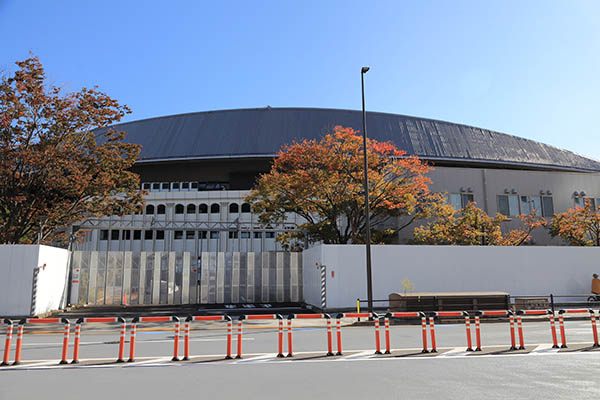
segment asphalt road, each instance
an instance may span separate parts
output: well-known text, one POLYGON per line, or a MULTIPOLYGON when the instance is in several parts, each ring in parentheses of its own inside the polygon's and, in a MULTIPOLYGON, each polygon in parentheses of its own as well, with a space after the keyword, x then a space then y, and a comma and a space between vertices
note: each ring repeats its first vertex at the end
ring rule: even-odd
POLYGON ((138 333, 136 363, 117 364, 111 363, 117 352, 117 333, 83 330, 80 356, 83 362, 77 366, 57 367, 56 362, 60 355, 62 336, 55 334, 25 334, 23 349, 23 367, 0 368, 0 399, 43 398, 79 399, 136 398, 161 398, 181 395, 205 398, 269 398, 305 399, 308 394, 312 397, 406 399, 503 399, 509 396, 515 399, 544 398, 586 399, 600 397, 600 385, 597 381, 600 351, 587 351, 592 339, 590 322, 568 321, 566 325, 569 348, 559 351, 550 349, 551 337, 547 322, 528 322, 525 327, 526 351, 507 352, 509 337, 507 324, 483 324, 482 329, 483 353, 464 353, 465 336, 464 325, 438 325, 436 332, 439 354, 420 355, 421 339, 420 326, 391 326, 391 339, 393 351, 391 356, 373 356, 374 333, 372 327, 345 327, 343 331, 344 357, 324 357, 326 346, 326 330, 313 326, 294 330, 294 358, 278 359, 274 357, 276 350, 276 331, 255 325, 246 329, 243 343, 245 356, 242 360, 222 361, 226 342, 221 329, 193 330, 191 337, 192 362, 173 363, 168 361, 173 349, 172 331, 143 331, 138 333), (105 359, 89 361, 90 357, 105 359))

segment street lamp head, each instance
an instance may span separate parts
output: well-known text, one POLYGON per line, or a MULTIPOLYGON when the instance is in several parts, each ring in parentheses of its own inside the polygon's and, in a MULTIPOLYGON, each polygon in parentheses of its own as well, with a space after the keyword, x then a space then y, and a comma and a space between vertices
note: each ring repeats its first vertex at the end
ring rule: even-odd
POLYGON ((362 67, 361 72, 363 74, 364 74, 369 71, 370 67, 362 67))

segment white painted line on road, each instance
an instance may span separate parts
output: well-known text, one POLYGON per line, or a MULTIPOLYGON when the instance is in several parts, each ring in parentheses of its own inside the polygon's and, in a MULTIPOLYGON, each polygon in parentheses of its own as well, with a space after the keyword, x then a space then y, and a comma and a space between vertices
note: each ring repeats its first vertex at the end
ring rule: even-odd
POLYGON ((171 357, 160 357, 156 358, 152 358, 144 361, 135 361, 124 365, 122 364, 117 364, 114 366, 133 367, 147 365, 165 365, 165 363, 171 361, 171 357))
POLYGON ((530 350, 530 354, 546 354, 557 353, 561 349, 557 348, 552 348, 552 344, 541 344, 531 351, 530 350))
POLYGON ((447 357, 468 356, 472 352, 467 352, 464 347, 455 347, 450 350, 439 355, 435 356, 436 358, 445 357, 447 357))
POLYGON ((345 360, 364 359, 374 357, 376 356, 373 350, 366 350, 368 351, 363 351, 356 354, 355 354, 337 359, 341 361, 345 360))
POLYGON ((258 356, 246 359, 242 359, 238 361, 233 362, 233 364, 255 363, 264 362, 274 359, 277 355, 277 353, 266 353, 268 354, 263 354, 258 356))

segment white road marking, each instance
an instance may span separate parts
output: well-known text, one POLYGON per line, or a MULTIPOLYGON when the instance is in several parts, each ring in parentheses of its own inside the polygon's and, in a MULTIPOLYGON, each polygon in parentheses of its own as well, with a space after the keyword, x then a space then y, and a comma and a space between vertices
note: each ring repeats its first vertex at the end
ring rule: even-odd
POLYGON ((368 351, 363 351, 356 354, 354 354, 337 359, 342 361, 345 360, 363 359, 375 357, 374 350, 366 350, 368 351))
POLYGON ((264 354, 249 358, 245 359, 243 359, 233 362, 233 364, 255 363, 264 362, 273 359, 277 357, 277 353, 266 353, 268 354, 264 354))
POLYGON ((473 352, 468 352, 466 351, 464 346, 460 346, 462 347, 456 347, 446 352, 440 354, 436 356, 436 358, 443 357, 451 357, 462 356, 466 356, 472 353, 473 352))
POLYGON ((559 349, 560 348, 552 348, 552 344, 541 344, 531 351, 530 350, 530 354, 545 354, 558 353, 559 349))

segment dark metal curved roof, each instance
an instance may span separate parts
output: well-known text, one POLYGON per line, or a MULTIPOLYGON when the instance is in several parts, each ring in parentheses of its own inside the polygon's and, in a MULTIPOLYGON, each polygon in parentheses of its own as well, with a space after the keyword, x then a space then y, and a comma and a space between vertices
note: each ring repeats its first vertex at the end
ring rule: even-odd
MULTIPOLYGON (((243 157, 273 157, 284 144, 305 139, 320 138, 337 125, 362 129, 362 115, 361 111, 305 108, 269 108, 214 111, 165 116, 114 125, 115 129, 127 132, 127 141, 143 145, 139 162, 152 162, 174 160, 243 157)), ((600 172, 600 162, 551 146, 523 138, 465 125, 414 117, 376 112, 367 112, 367 136, 382 141, 391 141, 399 148, 428 160, 461 163, 494 164, 553 169, 600 172)))

